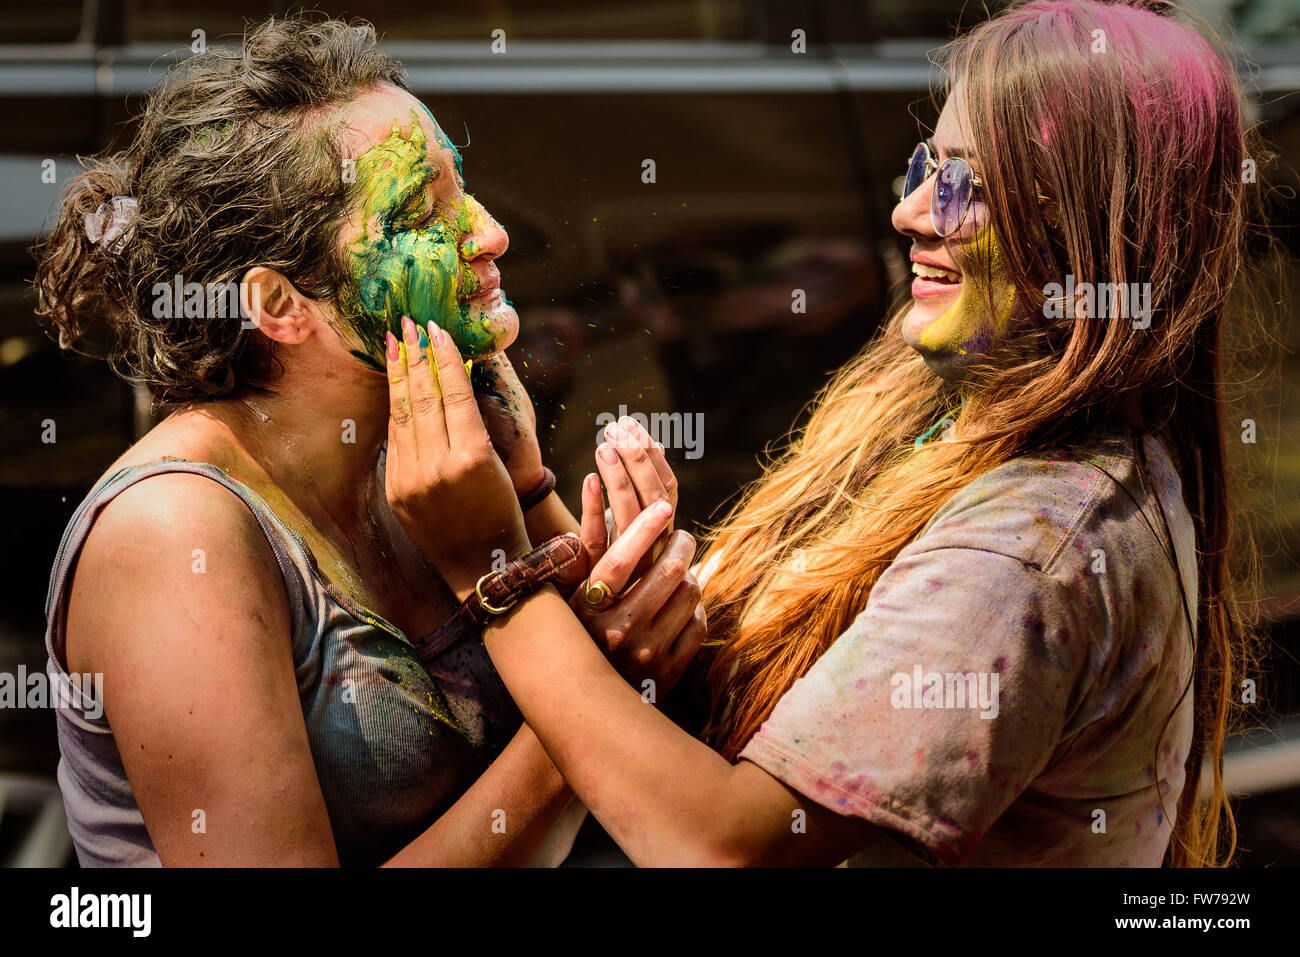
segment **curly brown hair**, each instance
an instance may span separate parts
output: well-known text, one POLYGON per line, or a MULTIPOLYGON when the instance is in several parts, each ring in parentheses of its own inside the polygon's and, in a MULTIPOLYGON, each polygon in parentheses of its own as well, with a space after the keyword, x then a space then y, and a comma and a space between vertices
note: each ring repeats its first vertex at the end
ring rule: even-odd
POLYGON ((96 317, 105 317, 114 336, 108 359, 117 373, 144 385, 161 406, 221 397, 243 387, 257 387, 275 374, 272 343, 264 336, 244 333, 238 320, 211 321, 154 315, 155 285, 172 283, 235 284, 256 264, 279 271, 314 300, 335 301, 343 275, 335 245, 350 202, 336 135, 342 127, 340 109, 366 89, 384 83, 408 90, 403 68, 380 50, 373 26, 363 21, 344 22, 298 15, 266 21, 247 30, 239 49, 212 47, 177 64, 148 96, 136 134, 125 151, 81 161, 84 170, 65 185, 57 219, 47 238, 35 247, 37 312, 65 348, 71 348, 96 317), (139 208, 117 253, 88 239, 84 218, 117 195, 135 197, 139 208))

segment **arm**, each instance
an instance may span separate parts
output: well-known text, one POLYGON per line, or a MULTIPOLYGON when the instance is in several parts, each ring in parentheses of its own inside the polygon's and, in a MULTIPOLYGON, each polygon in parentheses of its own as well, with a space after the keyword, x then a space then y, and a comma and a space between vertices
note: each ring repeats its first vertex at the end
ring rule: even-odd
POLYGON ((291 617, 279 567, 251 515, 231 493, 201 476, 169 473, 132 487, 113 500, 98 518, 79 557, 67 618, 68 661, 71 668, 102 672, 104 705, 136 800, 162 863, 183 866, 323 866, 338 862, 299 704, 289 640, 291 617), (192 552, 202 548, 204 571, 193 571, 192 552))
POLYGON ((525 514, 526 532, 531 542, 542 542, 558 535, 570 532, 579 532, 579 522, 564 504, 557 491, 552 491, 548 496, 525 514))
MULTIPOLYGON (((254 519, 233 494, 199 475, 161 475, 124 491, 101 513, 81 553, 68 610, 68 662, 73 670, 103 673, 104 703, 133 791, 160 859, 168 866, 333 866, 337 854, 301 711, 290 647, 291 616, 279 566, 254 519), (205 572, 192 571, 195 548, 204 549, 205 572)), ((423 834, 393 859, 394 864, 470 865, 526 862, 571 795, 532 733, 525 727, 473 787, 423 834), (508 832, 492 834, 492 813, 504 809, 508 832)))
POLYGON ((425 832, 383 866, 525 866, 574 795, 526 723, 476 783, 425 832), (495 810, 505 811, 506 832, 497 834, 491 826, 495 810))
POLYGON ((836 864, 869 842, 879 833, 868 821, 838 815, 802 797, 747 760, 733 765, 648 705, 612 668, 577 623, 565 618, 566 605, 552 589, 524 601, 488 628, 484 637, 490 656, 525 717, 579 796, 637 865, 836 864), (807 833, 795 826, 802 809, 807 833))
MULTIPOLYGON (((1060 742, 1068 740, 1077 760, 1087 767, 1089 746, 1115 749, 1113 731, 1091 745, 1070 729, 1098 722, 1098 708, 1080 709, 1104 613, 1069 583, 1015 556, 993 551, 973 509, 901 553, 881 576, 864 611, 781 700, 734 767, 623 695, 599 674, 601 667, 561 630, 535 619, 528 624, 538 664, 523 670, 520 646, 489 632, 487 650, 530 723, 578 795, 639 863, 831 863, 890 833, 909 841, 919 855, 942 865, 966 861, 1003 813, 1059 754, 1060 742), (557 679, 571 668, 584 692, 580 701, 557 679), (806 835, 791 828, 791 816, 801 802, 806 813, 806 835), (590 718, 586 724, 574 718, 583 708, 590 718)), ((1073 810, 1054 821, 1045 815, 1027 847, 1061 827, 1066 841, 1097 843, 1108 838, 1091 830, 1089 817, 1073 810)), ((1132 751, 1138 770, 1151 759, 1139 735, 1132 751)), ((1148 664, 1137 656, 1128 666, 1129 682, 1144 674, 1148 664)), ((1172 773, 1184 760, 1176 749, 1165 758, 1172 773)), ((1005 522, 1006 511, 989 509, 984 520, 1005 522)), ((1111 829, 1119 843, 1131 840, 1133 831, 1111 829)), ((527 604, 514 612, 552 618, 527 604)))
MULTIPOLYGON (((873 826, 812 807, 800 808, 797 796, 753 764, 733 765, 681 730, 646 702, 609 664, 559 594, 549 586, 522 601, 485 631, 485 645, 521 710, 578 795, 638 863, 786 863, 839 861, 872 839, 873 826), (807 830, 792 826, 798 810, 806 811, 807 830)), ((473 399, 467 375, 450 337, 430 323, 431 357, 407 363, 406 355, 419 356, 412 327, 404 355, 390 342, 390 460, 396 448, 398 467, 387 470, 388 496, 396 515, 459 597, 470 594, 493 547, 520 554, 528 546, 517 504, 504 494, 510 479, 493 450, 473 399)), ((664 530, 673 509, 665 502, 643 510, 592 572, 618 593, 629 583, 637 560, 664 530)), ((688 646, 684 655, 668 651, 670 673, 684 668, 695 648, 688 646)), ((686 567, 688 557, 670 555, 671 545, 660 560, 686 567)))

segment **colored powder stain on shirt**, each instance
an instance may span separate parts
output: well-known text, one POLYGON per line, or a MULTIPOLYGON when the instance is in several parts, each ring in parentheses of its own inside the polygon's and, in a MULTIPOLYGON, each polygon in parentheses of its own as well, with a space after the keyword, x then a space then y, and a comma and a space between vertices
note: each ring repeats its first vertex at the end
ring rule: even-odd
MULTIPOLYGON (((1138 480, 1131 438, 1121 430, 1092 436, 1092 455, 1023 456, 982 476, 956 494, 883 573, 864 610, 804 677, 788 691, 741 755, 807 796, 875 823, 934 861, 951 865, 1160 865, 1172 831, 1167 811, 1178 806, 1191 739, 1192 699, 1181 695, 1192 671, 1192 638, 1183 615, 1180 581, 1194 609, 1197 596, 1195 535, 1172 461, 1159 439, 1144 439, 1154 497, 1138 480), (916 668, 927 674, 998 678, 997 709, 954 699, 927 677, 931 691, 918 707, 911 696, 890 700, 895 677, 916 668), (1162 527, 1156 508, 1166 515, 1182 575, 1164 557, 1170 544, 1151 531, 1162 527), (1091 570, 1095 548, 1112 557, 1101 574, 1091 570), (1091 830, 1093 810, 1106 814, 1106 833, 1091 830), (1151 762, 1157 751, 1167 755, 1159 782, 1151 762), (1157 806, 1156 827, 1136 828, 1157 806), (1089 462, 1099 464, 1124 485, 1125 492, 1089 462)), ((878 861, 874 844, 853 863, 878 861)))

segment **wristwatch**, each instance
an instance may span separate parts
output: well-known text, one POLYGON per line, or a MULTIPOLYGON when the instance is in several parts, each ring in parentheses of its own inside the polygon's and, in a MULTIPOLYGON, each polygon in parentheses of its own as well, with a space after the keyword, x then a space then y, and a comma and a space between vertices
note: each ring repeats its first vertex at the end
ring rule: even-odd
POLYGON ((494 617, 506 613, 522 598, 563 574, 580 556, 582 548, 579 536, 574 533, 565 533, 548 540, 525 555, 508 563, 503 569, 483 575, 477 582, 474 590, 460 605, 453 618, 471 631, 478 631, 494 617))

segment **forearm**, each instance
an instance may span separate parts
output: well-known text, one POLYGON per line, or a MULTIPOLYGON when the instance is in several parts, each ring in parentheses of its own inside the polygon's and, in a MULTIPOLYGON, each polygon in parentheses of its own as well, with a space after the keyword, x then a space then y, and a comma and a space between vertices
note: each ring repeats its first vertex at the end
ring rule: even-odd
POLYGON ((580 532, 579 522, 564 504, 557 492, 553 491, 540 503, 525 513, 525 525, 530 542, 538 544, 558 535, 570 532, 580 532))
POLYGON ((573 795, 528 725, 524 725, 493 763, 465 794, 419 837, 388 861, 385 866, 411 867, 424 866, 459 867, 494 866, 526 866, 573 795))
POLYGON ((531 726, 571 787, 637 865, 711 865, 736 863, 735 822, 746 819, 746 794, 736 786, 736 768, 707 746, 680 729, 631 687, 609 664, 553 588, 546 587, 488 626, 483 639, 498 671, 531 726))

